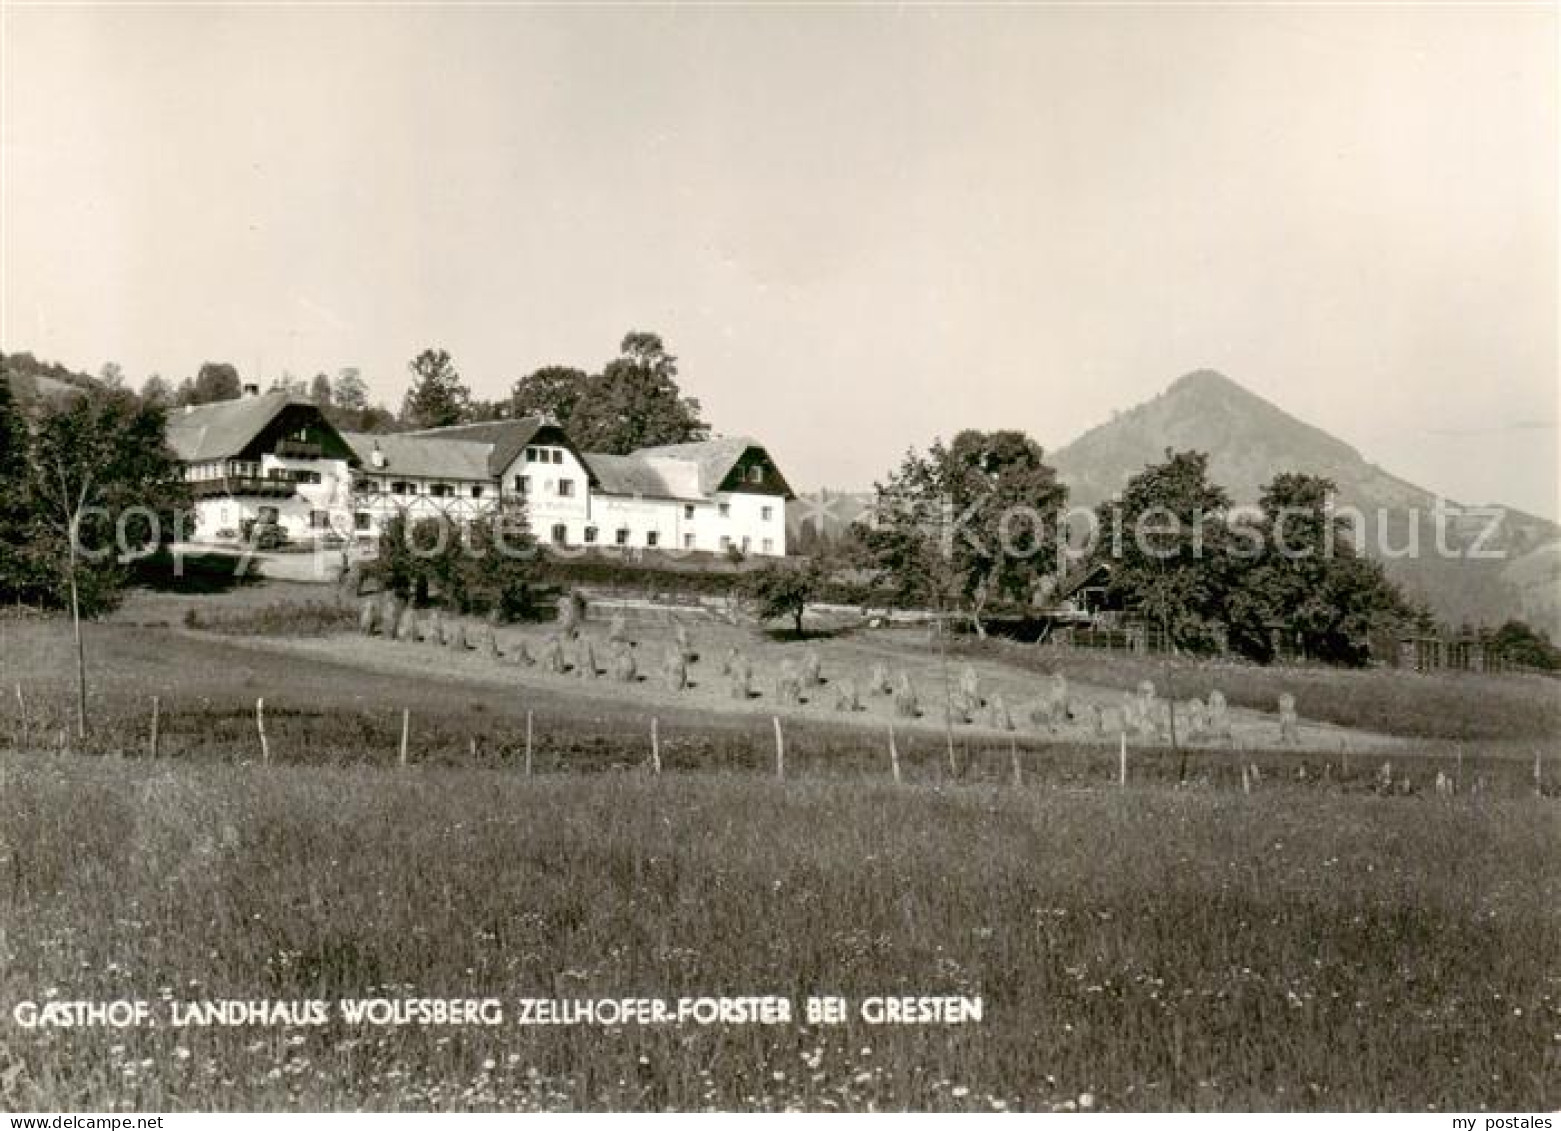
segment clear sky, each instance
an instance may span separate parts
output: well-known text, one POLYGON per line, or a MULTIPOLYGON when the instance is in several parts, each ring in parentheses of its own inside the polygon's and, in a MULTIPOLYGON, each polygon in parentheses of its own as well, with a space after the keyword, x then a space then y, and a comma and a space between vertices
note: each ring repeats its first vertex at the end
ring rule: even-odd
POLYGON ((248 376, 361 366, 376 396, 398 404, 409 358, 429 344, 448 348, 478 396, 495 397, 539 364, 601 365, 629 328, 660 332, 717 430, 762 437, 796 486, 866 487, 910 447, 966 427, 1021 427, 1052 448, 1194 368, 1212 367, 1355 445, 1384 468, 1464 502, 1498 500, 1557 517, 1558 10, 1548 7, 557 8, 5 7, 3 17, 3 299, 0 344, 90 370, 115 359, 137 384, 152 370, 177 380, 206 360, 231 360, 248 376))

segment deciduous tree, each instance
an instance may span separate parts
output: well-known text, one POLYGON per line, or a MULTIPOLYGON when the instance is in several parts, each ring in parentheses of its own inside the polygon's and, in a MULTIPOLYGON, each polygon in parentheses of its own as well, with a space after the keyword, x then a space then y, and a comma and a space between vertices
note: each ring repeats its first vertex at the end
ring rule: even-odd
POLYGON ((677 384, 677 359, 667 353, 659 335, 635 331, 623 337, 619 357, 608 363, 601 374, 590 377, 564 423, 572 438, 584 449, 622 455, 642 447, 689 442, 708 438, 710 428, 700 418, 699 400, 683 396, 677 384))

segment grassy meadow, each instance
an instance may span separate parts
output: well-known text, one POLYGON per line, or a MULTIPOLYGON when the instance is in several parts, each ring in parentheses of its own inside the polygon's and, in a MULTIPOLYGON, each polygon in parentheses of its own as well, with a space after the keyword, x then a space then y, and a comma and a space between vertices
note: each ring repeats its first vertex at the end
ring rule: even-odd
MULTIPOLYGON (((0 617, 0 1108, 57 1110, 206 1108, 563 1109, 1554 1109, 1561 1094, 1561 826, 1556 819, 1558 707, 1553 682, 1179 665, 1178 694, 1205 694, 1204 678, 1255 712, 1288 686, 1315 717, 1404 739, 1391 750, 1133 747, 1128 788, 1120 789, 1116 749, 1042 734, 958 733, 952 760, 940 730, 907 728, 898 735, 903 783, 892 782, 884 734, 821 716, 786 718, 786 782, 776 782, 769 715, 700 710, 696 702, 594 693, 562 677, 522 684, 435 649, 399 644, 395 664, 356 663, 364 644, 327 589, 269 583, 214 593, 140 594, 108 622, 87 625, 91 733, 73 736, 69 626, 57 618, 0 617), (370 998, 501 997, 506 1026, 23 1030, 11 1015, 19 1000, 370 998), (846 995, 981 995, 984 1019, 965 1026, 817 1026, 519 1027, 516 999, 718 995, 846 995), (253 703, 264 695, 271 764, 262 766, 253 703), (650 773, 650 717, 658 718, 664 774, 650 773), (402 709, 412 718, 409 766, 397 766, 402 709), (148 757, 151 697, 160 700, 158 758, 148 757), (523 772, 529 720, 533 773, 523 772)), ((984 675, 1016 682, 1064 668, 1079 686, 1126 689, 1165 670, 1132 658, 992 644, 972 645, 984 675)), ((919 657, 913 638, 892 634, 829 642, 832 673, 856 657, 919 657)))
POLYGON ((7 1106, 25 1108, 846 1109, 1476 1109, 1554 1108, 1561 1085, 1561 923, 1553 805, 1540 799, 1408 799, 1273 788, 1251 796, 1204 791, 909 788, 866 782, 771 782, 757 776, 604 774, 526 778, 494 770, 233 766, 6 755, 1 801, 4 998, 117 998, 433 996, 784 995, 981 994, 984 1020, 960 1027, 784 1026, 483 1028, 365 1027, 4 1031, 0 1065, 7 1106))

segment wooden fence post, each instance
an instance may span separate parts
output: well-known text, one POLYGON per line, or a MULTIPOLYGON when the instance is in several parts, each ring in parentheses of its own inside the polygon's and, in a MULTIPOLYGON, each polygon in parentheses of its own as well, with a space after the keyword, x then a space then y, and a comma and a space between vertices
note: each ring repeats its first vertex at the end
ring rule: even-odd
POLYGON ((1125 729, 1119 733, 1119 788, 1125 788, 1127 781, 1127 745, 1125 729))
POLYGON ((1022 769, 1016 739, 1011 737, 1010 741, 1013 783, 1016 788, 1023 787, 1022 769))
POLYGON ((408 764, 409 742, 409 727, 410 715, 409 708, 403 708, 402 722, 398 756, 398 765, 403 768, 408 764))
POLYGON ((1538 748, 1536 748, 1533 765, 1533 780, 1535 796, 1543 796, 1543 782, 1542 777, 1541 754, 1538 748))
POLYGON ((772 716, 776 747, 776 775, 778 780, 783 780, 785 775, 785 754, 784 741, 781 722, 778 716, 772 716))
POLYGON ((155 760, 159 754, 159 728, 160 704, 159 697, 154 695, 152 699, 152 706, 149 745, 149 757, 155 760))
POLYGON ((662 771, 662 766, 659 743, 658 722, 657 718, 651 717, 651 743, 653 772, 659 776, 662 771))
POLYGON ((19 710, 21 731, 21 749, 25 750, 30 745, 29 723, 22 685, 19 680, 14 687, 19 710))
POLYGON ((892 776, 895 783, 899 784, 902 780, 900 763, 893 726, 891 724, 888 729, 888 746, 892 776))
POLYGON ((525 746, 524 757, 524 771, 526 776, 531 776, 533 767, 533 712, 528 709, 526 717, 525 746))
POLYGON ((257 698, 256 710, 257 728, 261 748, 263 765, 269 766, 270 762, 269 746, 265 728, 264 715, 264 698, 257 698))

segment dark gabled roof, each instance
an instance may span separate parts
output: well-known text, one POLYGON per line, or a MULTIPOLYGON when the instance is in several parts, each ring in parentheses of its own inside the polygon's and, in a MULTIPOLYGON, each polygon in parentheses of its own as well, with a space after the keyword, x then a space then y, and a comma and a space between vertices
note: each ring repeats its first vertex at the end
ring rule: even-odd
POLYGON ((275 391, 259 396, 246 396, 235 399, 169 410, 166 433, 169 445, 182 462, 197 462, 231 458, 239 454, 289 405, 301 405, 316 409, 312 402, 297 398, 284 391, 275 391))
POLYGON ((425 433, 395 434, 376 434, 345 431, 342 436, 358 457, 363 471, 421 478, 487 482, 495 477, 490 471, 493 444, 429 436, 425 433), (382 467, 374 462, 373 453, 377 447, 385 459, 382 467))

